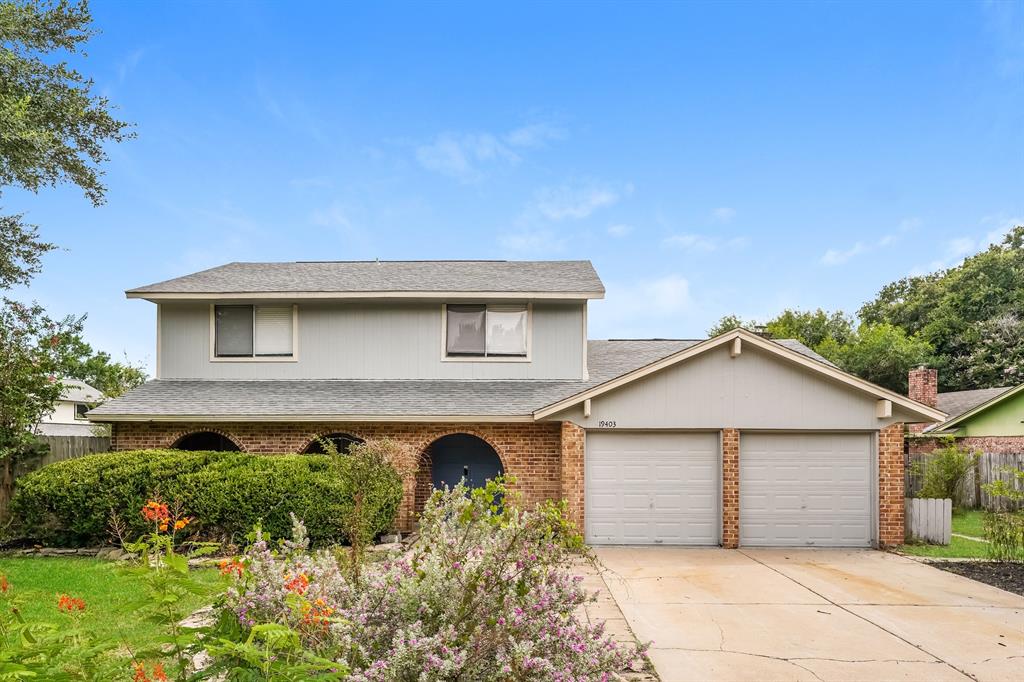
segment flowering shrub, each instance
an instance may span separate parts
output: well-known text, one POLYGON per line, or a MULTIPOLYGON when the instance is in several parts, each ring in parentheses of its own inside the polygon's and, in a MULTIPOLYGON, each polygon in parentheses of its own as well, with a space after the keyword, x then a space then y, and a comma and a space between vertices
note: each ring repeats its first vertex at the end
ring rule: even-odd
MULTIPOLYGON (((589 597, 580 586, 580 578, 565 573, 566 545, 579 541, 567 534, 565 520, 554 505, 538 511, 523 511, 500 480, 472 492, 461 486, 434 494, 422 515, 419 540, 401 557, 365 565, 357 581, 331 552, 309 552, 304 526, 295 519, 292 539, 275 550, 261 533, 240 562, 244 568, 229 591, 217 631, 219 638, 209 649, 217 661, 216 670, 258 669, 270 659, 241 646, 267 625, 278 629, 319 664, 322 675, 337 675, 341 669, 351 670, 351 679, 362 682, 401 680, 596 680, 639 663, 643 650, 618 644, 604 634, 602 625, 582 624, 574 613, 589 597)), ((238 577, 231 564, 225 564, 224 571, 238 577)))

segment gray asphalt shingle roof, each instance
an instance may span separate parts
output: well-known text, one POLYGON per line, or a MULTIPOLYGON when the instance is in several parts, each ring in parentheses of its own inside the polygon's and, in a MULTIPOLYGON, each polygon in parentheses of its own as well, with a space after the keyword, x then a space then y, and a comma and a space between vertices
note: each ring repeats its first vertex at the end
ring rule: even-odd
MULTIPOLYGON (((937 408, 949 415, 947 421, 951 421, 961 415, 1013 388, 1012 386, 940 393, 937 397, 937 408)), ((941 428, 940 424, 937 428, 941 428)))
MULTIPOLYGON (((659 360, 700 342, 695 340, 601 340, 588 343, 589 381, 493 380, 201 380, 182 379, 153 380, 121 397, 106 402, 89 413, 90 418, 102 421, 104 417, 227 417, 236 418, 268 416, 298 418, 369 415, 402 417, 411 415, 428 416, 522 416, 659 360)), ((795 342, 782 344, 812 358, 816 355, 804 346, 795 342)))
POLYGON ((604 293, 603 284, 589 261, 338 261, 326 262, 231 263, 181 277, 128 290, 127 294, 203 294, 292 293, 442 292, 563 293, 604 293))

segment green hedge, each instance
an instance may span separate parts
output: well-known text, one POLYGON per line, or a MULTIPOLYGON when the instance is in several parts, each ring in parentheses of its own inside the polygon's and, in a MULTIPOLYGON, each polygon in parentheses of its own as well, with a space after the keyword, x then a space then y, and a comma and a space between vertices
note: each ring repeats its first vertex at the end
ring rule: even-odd
MULTIPOLYGON (((126 524, 131 539, 149 530, 139 511, 147 500, 157 497, 169 503, 178 502, 195 521, 189 528, 206 539, 238 540, 258 522, 274 537, 289 536, 291 511, 304 521, 313 543, 322 545, 343 540, 345 523, 352 508, 355 489, 349 458, 323 455, 259 455, 239 453, 145 450, 102 453, 54 463, 18 479, 12 506, 16 532, 24 538, 55 546, 78 546, 99 544, 109 537, 113 511, 126 524)), ((389 529, 393 524, 402 495, 401 477, 391 466, 377 466, 373 480, 360 483, 372 530, 376 535, 389 529)))

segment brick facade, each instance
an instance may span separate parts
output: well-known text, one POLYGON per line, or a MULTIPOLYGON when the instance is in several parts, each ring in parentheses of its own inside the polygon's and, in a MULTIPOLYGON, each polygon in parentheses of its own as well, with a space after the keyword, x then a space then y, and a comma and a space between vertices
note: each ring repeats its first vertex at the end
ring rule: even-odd
MULTIPOLYGON (((909 371, 908 376, 908 397, 931 407, 937 407, 938 401, 938 373, 936 369, 921 366, 909 371)), ((908 427, 911 433, 920 433, 929 423, 912 423, 908 427)))
MULTIPOLYGON (((558 422, 544 423, 303 423, 299 422, 203 423, 124 422, 113 424, 111 448, 115 450, 169 448, 182 436, 199 431, 212 431, 227 437, 243 451, 257 453, 303 452, 316 436, 342 432, 367 440, 387 437, 409 446, 411 461, 397 463, 400 468, 419 471, 407 476, 397 525, 402 531, 410 529, 429 492, 430 472, 428 448, 437 438, 454 433, 466 433, 478 436, 492 446, 501 460, 505 472, 516 476, 515 489, 522 493, 527 504, 560 499, 563 493, 563 469, 561 460, 562 428, 558 422)), ((582 510, 582 488, 578 494, 582 510)), ((582 455, 578 466, 582 473, 582 455)))
MULTIPOLYGON (((970 450, 993 454, 1015 454, 1024 452, 1024 436, 972 436, 970 437, 956 437, 955 440, 957 444, 970 450)), ((913 436, 907 439, 907 452, 912 455, 919 454, 929 454, 941 446, 942 437, 922 435, 920 436, 913 436)))
POLYGON ((880 430, 878 437, 878 465, 879 481, 878 486, 879 508, 879 544, 884 547, 904 544, 905 539, 904 518, 905 507, 904 470, 905 466, 904 453, 904 424, 894 423, 880 430))
MULTIPOLYGON (((530 505, 546 500, 567 499, 569 517, 583 531, 585 520, 584 459, 586 431, 572 422, 524 423, 304 423, 300 422, 200 423, 128 422, 113 424, 111 448, 115 450, 169 448, 182 436, 199 431, 214 431, 233 441, 242 451, 258 453, 302 452, 318 436, 342 432, 364 439, 390 438, 409 446, 409 461, 396 463, 402 469, 411 471, 404 483, 404 495, 396 524, 400 530, 410 530, 432 489, 429 446, 440 437, 454 433, 470 433, 487 442, 497 452, 505 472, 517 477, 515 487, 530 505)), ((879 480, 879 541, 884 546, 902 544, 904 535, 904 425, 896 423, 879 431, 878 456, 879 480)), ((728 428, 721 430, 722 466, 722 547, 739 547, 740 430, 728 428)))
POLYGON ((740 445, 740 432, 736 429, 728 428, 721 431, 722 466, 722 532, 721 545, 726 548, 738 548, 740 539, 739 525, 740 445))
POLYGON ((575 524, 582 534, 584 530, 585 486, 584 470, 585 430, 572 422, 561 422, 561 485, 562 497, 567 501, 569 518, 575 524))

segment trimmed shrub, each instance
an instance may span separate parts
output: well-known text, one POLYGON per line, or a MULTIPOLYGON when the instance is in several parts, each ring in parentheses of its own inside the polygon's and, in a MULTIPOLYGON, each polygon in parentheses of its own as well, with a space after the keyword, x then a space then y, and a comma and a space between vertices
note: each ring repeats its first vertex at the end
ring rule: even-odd
POLYGON ((148 499, 158 498, 181 505, 183 513, 196 517, 195 533, 207 539, 238 540, 259 523, 270 536, 285 536, 291 531, 291 512, 304 521, 312 541, 321 545, 346 539, 346 520, 351 516, 356 491, 363 491, 364 514, 374 535, 384 532, 393 524, 402 495, 402 477, 383 460, 372 469, 372 485, 361 482, 367 471, 366 465, 344 456, 312 455, 260 455, 241 453, 147 450, 100 453, 52 464, 18 479, 12 507, 16 530, 22 537, 57 546, 80 546, 100 543, 109 537, 112 516, 115 512, 131 538, 149 530, 138 511, 148 499))

